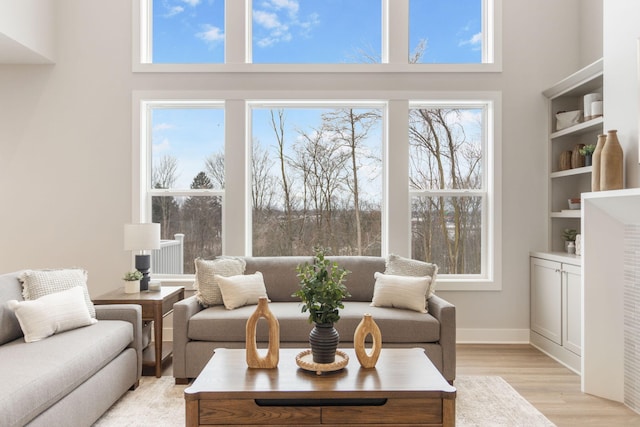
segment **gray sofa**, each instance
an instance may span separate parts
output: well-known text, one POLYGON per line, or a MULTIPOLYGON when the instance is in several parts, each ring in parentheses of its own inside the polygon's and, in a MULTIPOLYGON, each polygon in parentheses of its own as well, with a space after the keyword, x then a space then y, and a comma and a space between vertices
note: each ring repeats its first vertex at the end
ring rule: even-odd
POLYGON ((98 323, 53 335, 43 340, 27 343, 14 312, 7 307, 7 300, 22 300, 22 287, 17 273, 0 275, 0 382, 0 426, 89 426, 129 389, 137 387, 141 374, 142 363, 141 320, 141 307, 136 305, 125 305, 95 306, 98 323))
MULTIPOLYGON (((351 347, 355 330, 365 313, 371 313, 382 334, 383 347, 421 347, 447 380, 453 383, 456 371, 456 325, 455 306, 434 294, 428 301, 428 314, 402 309, 370 306, 375 283, 374 272, 385 272, 385 257, 334 257, 328 259, 337 261, 340 266, 350 271, 345 284, 352 296, 344 301, 345 308, 340 311, 341 319, 335 325, 340 335, 340 347, 351 347)), ((197 376, 212 356, 215 348, 243 348, 245 344, 245 328, 247 319, 255 310, 255 304, 227 311, 224 306, 203 307, 194 296, 174 304, 173 329, 173 370, 176 383, 186 383, 197 376)), ((306 262, 313 263, 313 257, 246 257, 246 275, 259 271, 263 274, 268 297, 271 301, 268 306, 280 322, 280 347, 308 348, 308 335, 313 326, 307 322, 307 314, 301 313, 299 299, 291 296, 299 287, 299 280, 296 275, 296 265, 306 262)), ((262 331, 258 323, 257 342, 269 342, 266 327, 262 331)))

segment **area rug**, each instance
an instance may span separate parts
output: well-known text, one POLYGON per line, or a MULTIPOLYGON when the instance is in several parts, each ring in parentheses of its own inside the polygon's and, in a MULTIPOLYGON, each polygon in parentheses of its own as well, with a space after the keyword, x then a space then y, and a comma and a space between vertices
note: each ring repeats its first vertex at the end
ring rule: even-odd
MULTIPOLYGON (((499 376, 461 376, 454 382, 457 389, 456 410, 456 427, 552 427, 555 426, 499 376)), ((183 392, 187 385, 174 385, 173 377, 164 376, 158 379, 151 377, 143 377, 139 388, 132 392, 127 392, 118 402, 93 425, 100 427, 118 427, 129 426, 144 427, 148 426, 163 427, 183 426, 185 416, 183 392)))

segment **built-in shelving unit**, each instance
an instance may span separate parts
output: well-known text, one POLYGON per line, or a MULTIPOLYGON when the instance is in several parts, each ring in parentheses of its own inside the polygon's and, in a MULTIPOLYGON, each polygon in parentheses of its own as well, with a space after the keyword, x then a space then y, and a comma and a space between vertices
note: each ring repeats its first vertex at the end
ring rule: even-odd
POLYGON ((542 93, 548 98, 549 128, 548 148, 549 158, 549 225, 548 252, 564 252, 564 241, 562 237, 562 231, 566 228, 581 229, 581 210, 569 210, 568 199, 573 198, 580 198, 582 193, 591 191, 591 179, 592 167, 588 166, 565 170, 560 170, 560 156, 563 151, 572 151, 577 144, 596 144, 597 136, 604 132, 604 122, 603 117, 598 117, 557 131, 556 114, 561 111, 584 110, 584 95, 591 93, 603 93, 603 61, 599 60, 566 78, 542 93))

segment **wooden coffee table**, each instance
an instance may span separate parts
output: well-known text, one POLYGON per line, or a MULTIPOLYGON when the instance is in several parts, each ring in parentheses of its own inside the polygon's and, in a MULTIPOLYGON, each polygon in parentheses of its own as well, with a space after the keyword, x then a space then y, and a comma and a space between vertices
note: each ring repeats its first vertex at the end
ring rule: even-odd
POLYGON ((365 369, 361 367, 352 349, 342 349, 349 357, 348 365, 343 370, 320 375, 300 369, 294 359, 301 349, 280 349, 278 369, 251 369, 246 366, 245 349, 217 349, 214 355, 194 382, 184 393, 186 406, 186 426, 223 425, 368 425, 455 426, 455 389, 446 381, 421 349, 383 349, 375 368, 365 369))

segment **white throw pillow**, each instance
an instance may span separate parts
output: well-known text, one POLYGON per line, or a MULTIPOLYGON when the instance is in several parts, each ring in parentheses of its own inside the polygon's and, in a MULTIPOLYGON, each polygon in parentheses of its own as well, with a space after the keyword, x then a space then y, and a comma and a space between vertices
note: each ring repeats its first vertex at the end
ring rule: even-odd
POLYGON ((81 287, 77 286, 67 290, 53 293, 41 297, 35 300, 21 301, 11 300, 7 302, 8 307, 14 311, 23 332, 25 341, 30 342, 39 341, 50 336, 61 332, 96 323, 96 319, 91 318, 84 300, 84 295, 81 287))
POLYGON ((420 277, 427 276, 431 277, 431 282, 427 298, 431 297, 435 291, 436 278, 438 270, 438 266, 435 264, 426 262, 403 257, 393 254, 389 254, 386 261, 385 274, 403 276, 416 276, 420 277))
POLYGON ((408 309, 423 313, 427 313, 425 297, 428 291, 431 280, 430 276, 417 277, 407 276, 387 275, 376 271, 374 276, 376 280, 374 288, 373 300, 370 306, 385 307, 390 307, 408 309))
POLYGON ((194 287, 196 290, 196 298, 204 307, 219 305, 223 305, 223 300, 219 285, 215 277, 217 275, 226 277, 238 275, 242 275, 245 270, 246 263, 243 259, 237 258, 220 258, 213 260, 206 260, 199 258, 195 258, 195 280, 194 287))
POLYGON ((230 310, 247 305, 253 305, 257 304, 260 297, 267 297, 266 288, 264 282, 262 273, 258 271, 257 273, 246 275, 239 275, 228 277, 214 275, 220 287, 225 308, 230 310))
POLYGON ((56 270, 27 270, 22 273, 19 278, 23 286, 23 296, 25 300, 35 300, 43 296, 77 287, 82 289, 85 302, 92 318, 96 318, 95 308, 90 298, 87 286, 87 271, 82 269, 58 269, 56 270))

